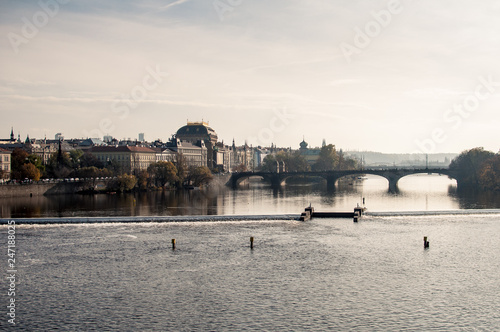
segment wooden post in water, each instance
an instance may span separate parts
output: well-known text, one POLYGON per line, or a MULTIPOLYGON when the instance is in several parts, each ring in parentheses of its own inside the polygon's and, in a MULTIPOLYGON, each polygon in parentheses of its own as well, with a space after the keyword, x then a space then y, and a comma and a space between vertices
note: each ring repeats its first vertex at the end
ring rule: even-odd
POLYGON ((424 238, 424 248, 427 249, 430 247, 430 242, 429 244, 428 238, 426 235, 424 238))
POLYGON ((360 215, 359 216, 359 212, 356 211, 354 214, 354 222, 357 223, 359 219, 360 215))
POLYGON ((172 239, 171 243, 172 241, 172 250, 175 250, 176 248, 176 240, 174 239, 172 239))
POLYGON ((250 248, 253 249, 254 237, 250 237, 250 248))

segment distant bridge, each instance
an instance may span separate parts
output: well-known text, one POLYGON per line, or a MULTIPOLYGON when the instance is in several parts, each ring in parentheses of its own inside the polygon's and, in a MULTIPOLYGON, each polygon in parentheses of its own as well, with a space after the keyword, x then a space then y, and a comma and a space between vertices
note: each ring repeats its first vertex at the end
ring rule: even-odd
POLYGON ((383 177, 387 179, 389 183, 389 191, 394 192, 398 191, 397 185, 399 180, 405 176, 417 174, 435 174, 446 175, 456 180, 457 179, 456 172, 445 168, 403 168, 399 169, 395 168, 389 169, 369 169, 355 170, 333 171, 321 171, 299 172, 245 172, 233 173, 227 184, 236 189, 241 182, 251 177, 261 177, 265 180, 271 183, 272 187, 279 188, 289 177, 321 177, 327 180, 327 190, 334 190, 337 180, 346 176, 375 175, 383 177))

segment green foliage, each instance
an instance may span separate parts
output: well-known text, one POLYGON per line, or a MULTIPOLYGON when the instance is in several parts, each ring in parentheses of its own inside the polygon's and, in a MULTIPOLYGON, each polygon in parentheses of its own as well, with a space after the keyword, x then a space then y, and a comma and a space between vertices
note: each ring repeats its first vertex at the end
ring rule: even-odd
POLYGON ((47 164, 46 169, 48 177, 59 178, 64 178, 68 177, 72 170, 72 163, 69 154, 64 152, 57 152, 52 154, 47 164))
POLYGON ((285 161, 286 170, 290 172, 306 172, 311 170, 311 168, 306 159, 297 151, 298 152, 296 152, 292 154, 286 154, 283 159, 284 163, 285 161))
POLYGON ((284 162, 286 171, 291 172, 303 172, 310 171, 310 166, 306 160, 298 151, 293 153, 281 151, 274 155, 267 155, 264 159, 262 163, 261 170, 265 172, 276 172, 278 168, 277 162, 282 163, 284 162))
POLYGON ((313 170, 318 171, 328 171, 333 170, 338 168, 339 162, 339 155, 338 155, 334 145, 330 144, 322 147, 320 151, 319 158, 313 166, 313 170))
POLYGON ((69 156, 72 168, 76 168, 80 166, 80 160, 83 156, 84 154, 82 150, 76 149, 69 152, 69 156))
POLYGON ((261 167, 261 171, 266 172, 276 172, 277 170, 277 166, 276 159, 274 155, 268 155, 263 159, 261 167))

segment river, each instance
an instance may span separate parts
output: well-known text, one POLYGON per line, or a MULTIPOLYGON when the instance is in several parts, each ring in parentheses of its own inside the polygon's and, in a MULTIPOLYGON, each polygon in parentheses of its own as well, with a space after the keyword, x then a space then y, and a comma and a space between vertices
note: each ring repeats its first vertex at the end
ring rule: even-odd
MULTIPOLYGON (((500 329, 500 236, 500 203, 496 195, 456 194, 456 184, 445 177, 431 176, 412 176, 401 180, 399 194, 387 192, 387 180, 372 178, 340 186, 335 193, 327 193, 322 185, 291 185, 276 191, 257 182, 239 190, 222 189, 210 193, 198 191, 119 195, 48 197, 2 201, 4 218, 93 216, 199 215, 229 215, 299 213, 309 204, 322 211, 349 211, 364 200, 371 214, 355 224, 351 219, 317 219, 307 222, 293 220, 100 223, 86 224, 16 225, 16 326, 19 330, 110 331, 324 331, 328 330, 383 331, 492 331, 500 329), (423 236, 430 240, 430 249, 424 249, 423 236), (254 237, 254 248, 250 249, 249 237, 254 237), (172 250, 171 239, 176 239, 176 249, 172 250)), ((1 225, 2 243, 7 243, 7 225, 1 225)), ((1 330, 9 325, 7 316, 2 313, 1 330)), ((5 280, 0 291, 6 294, 8 284, 5 280)), ((2 296, 2 308, 6 308, 8 298, 2 296)), ((2 258, 2 271, 7 260, 6 256, 2 258)))

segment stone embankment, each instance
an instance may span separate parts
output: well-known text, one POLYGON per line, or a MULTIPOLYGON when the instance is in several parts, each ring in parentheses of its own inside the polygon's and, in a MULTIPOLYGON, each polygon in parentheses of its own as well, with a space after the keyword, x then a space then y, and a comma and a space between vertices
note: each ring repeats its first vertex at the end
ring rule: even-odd
POLYGON ((88 184, 84 182, 62 182, 48 183, 38 182, 40 183, 22 184, 4 184, 0 185, 0 198, 25 197, 44 195, 75 194, 88 188, 88 184))

